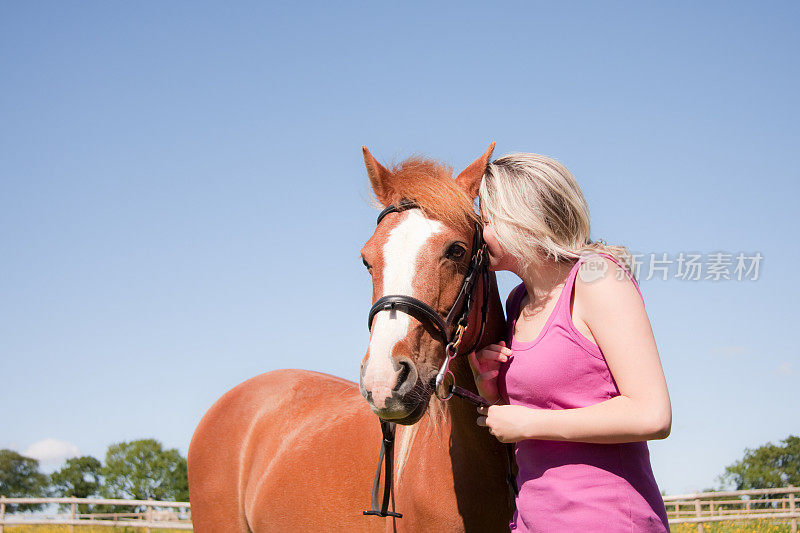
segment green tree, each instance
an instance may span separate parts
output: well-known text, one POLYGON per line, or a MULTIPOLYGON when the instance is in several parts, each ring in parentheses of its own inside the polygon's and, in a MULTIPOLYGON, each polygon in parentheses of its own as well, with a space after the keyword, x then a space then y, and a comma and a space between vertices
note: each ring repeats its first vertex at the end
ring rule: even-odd
MULTIPOLYGON (((0 451, 0 495, 8 497, 46 497, 47 481, 47 476, 39 471, 39 460, 23 456, 13 450, 4 449, 0 451)), ((42 508, 42 504, 10 504, 6 507, 8 512, 13 513, 18 511, 37 510, 42 508)))
MULTIPOLYGON (((735 490, 742 490, 785 487, 789 485, 800 486, 800 437, 791 435, 777 445, 768 443, 754 449, 746 449, 743 459, 727 467, 725 473, 719 477, 719 481, 733 486, 735 490)), ((760 498, 768 498, 767 494, 760 498)))
MULTIPOLYGON (((62 497, 71 497, 86 498, 98 496, 102 481, 100 473, 102 466, 99 460, 90 456, 84 456, 68 459, 63 467, 49 476, 52 492, 56 495, 62 497)), ((81 513, 90 512, 90 505, 81 504, 77 507, 81 513)))
POLYGON ((167 501, 188 501, 188 482, 186 460, 176 449, 163 449, 161 443, 153 439, 143 439, 134 441, 113 444, 107 449, 105 465, 101 470, 104 481, 102 489, 103 495, 110 498, 118 498, 147 499, 167 501))

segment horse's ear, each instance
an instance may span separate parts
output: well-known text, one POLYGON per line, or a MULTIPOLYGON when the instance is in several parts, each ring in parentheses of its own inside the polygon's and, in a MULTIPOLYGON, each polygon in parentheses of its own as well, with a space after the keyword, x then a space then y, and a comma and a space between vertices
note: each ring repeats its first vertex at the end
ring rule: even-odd
POLYGON ((456 181, 468 194, 470 198, 476 199, 482 178, 487 167, 495 146, 495 142, 492 142, 486 152, 471 164, 457 176, 456 181))
POLYGON ((378 200, 385 206, 389 205, 391 201, 391 182, 392 173, 380 164, 372 155, 369 151, 366 146, 362 146, 364 161, 373 190, 378 200))

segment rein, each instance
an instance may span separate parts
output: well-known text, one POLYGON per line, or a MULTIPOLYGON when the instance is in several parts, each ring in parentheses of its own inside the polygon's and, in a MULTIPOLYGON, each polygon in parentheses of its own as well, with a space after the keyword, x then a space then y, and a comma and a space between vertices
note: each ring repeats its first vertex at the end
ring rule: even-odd
MULTIPOLYGON (((488 402, 479 395, 456 385, 454 376, 449 367, 451 361, 458 355, 463 335, 468 325, 470 312, 474 302, 473 293, 480 277, 482 294, 480 329, 472 346, 460 353, 471 353, 476 349, 485 329, 488 313, 489 291, 487 246, 483 238, 482 226, 476 221, 468 270, 455 301, 445 318, 429 305, 408 295, 385 295, 378 299, 369 310, 368 327, 370 331, 374 317, 379 312, 400 310, 431 326, 445 346, 445 360, 431 384, 437 397, 444 402, 457 396, 478 406, 489 406, 488 402), (442 387, 449 376, 450 386, 442 387)), ((403 514, 394 512, 393 472, 393 456, 395 424, 379 418, 383 437, 371 497, 372 510, 363 511, 364 515, 401 518, 403 514), (385 461, 383 501, 378 510, 378 491, 381 474, 381 464, 385 461), (391 499, 392 511, 387 510, 391 499)), ((387 214, 421 207, 412 201, 404 198, 396 204, 390 205, 379 213, 376 225, 380 223, 387 214)), ((515 479, 512 470, 514 455, 513 445, 507 444, 508 460, 508 473, 507 478, 513 501, 517 491, 515 479)))

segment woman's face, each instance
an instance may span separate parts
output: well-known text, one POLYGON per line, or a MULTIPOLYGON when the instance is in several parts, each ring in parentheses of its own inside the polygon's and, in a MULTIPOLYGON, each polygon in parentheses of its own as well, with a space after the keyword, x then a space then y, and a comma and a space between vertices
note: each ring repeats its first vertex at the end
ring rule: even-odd
POLYGON ((486 242, 490 260, 489 265, 489 270, 492 271, 514 270, 516 262, 512 256, 505 251, 498 241, 492 223, 485 218, 483 219, 488 221, 484 224, 483 233, 484 241, 486 242))

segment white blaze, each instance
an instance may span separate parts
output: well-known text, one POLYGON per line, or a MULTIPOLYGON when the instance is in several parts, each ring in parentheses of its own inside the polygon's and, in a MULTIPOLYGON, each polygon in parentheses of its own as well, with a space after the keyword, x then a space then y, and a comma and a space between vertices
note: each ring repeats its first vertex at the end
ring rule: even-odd
MULTIPOLYGON (((417 259, 424 245, 433 235, 441 230, 442 224, 424 217, 420 209, 407 210, 408 216, 391 231, 383 249, 384 266, 382 295, 398 294, 414 296, 412 283, 416 274, 417 259)), ((366 389, 372 393, 373 404, 378 408, 383 408, 395 385, 399 372, 395 370, 391 357, 394 346, 407 336, 410 319, 409 315, 404 312, 381 311, 374 316, 372 334, 369 345, 369 357, 364 371, 363 382, 366 389)))

